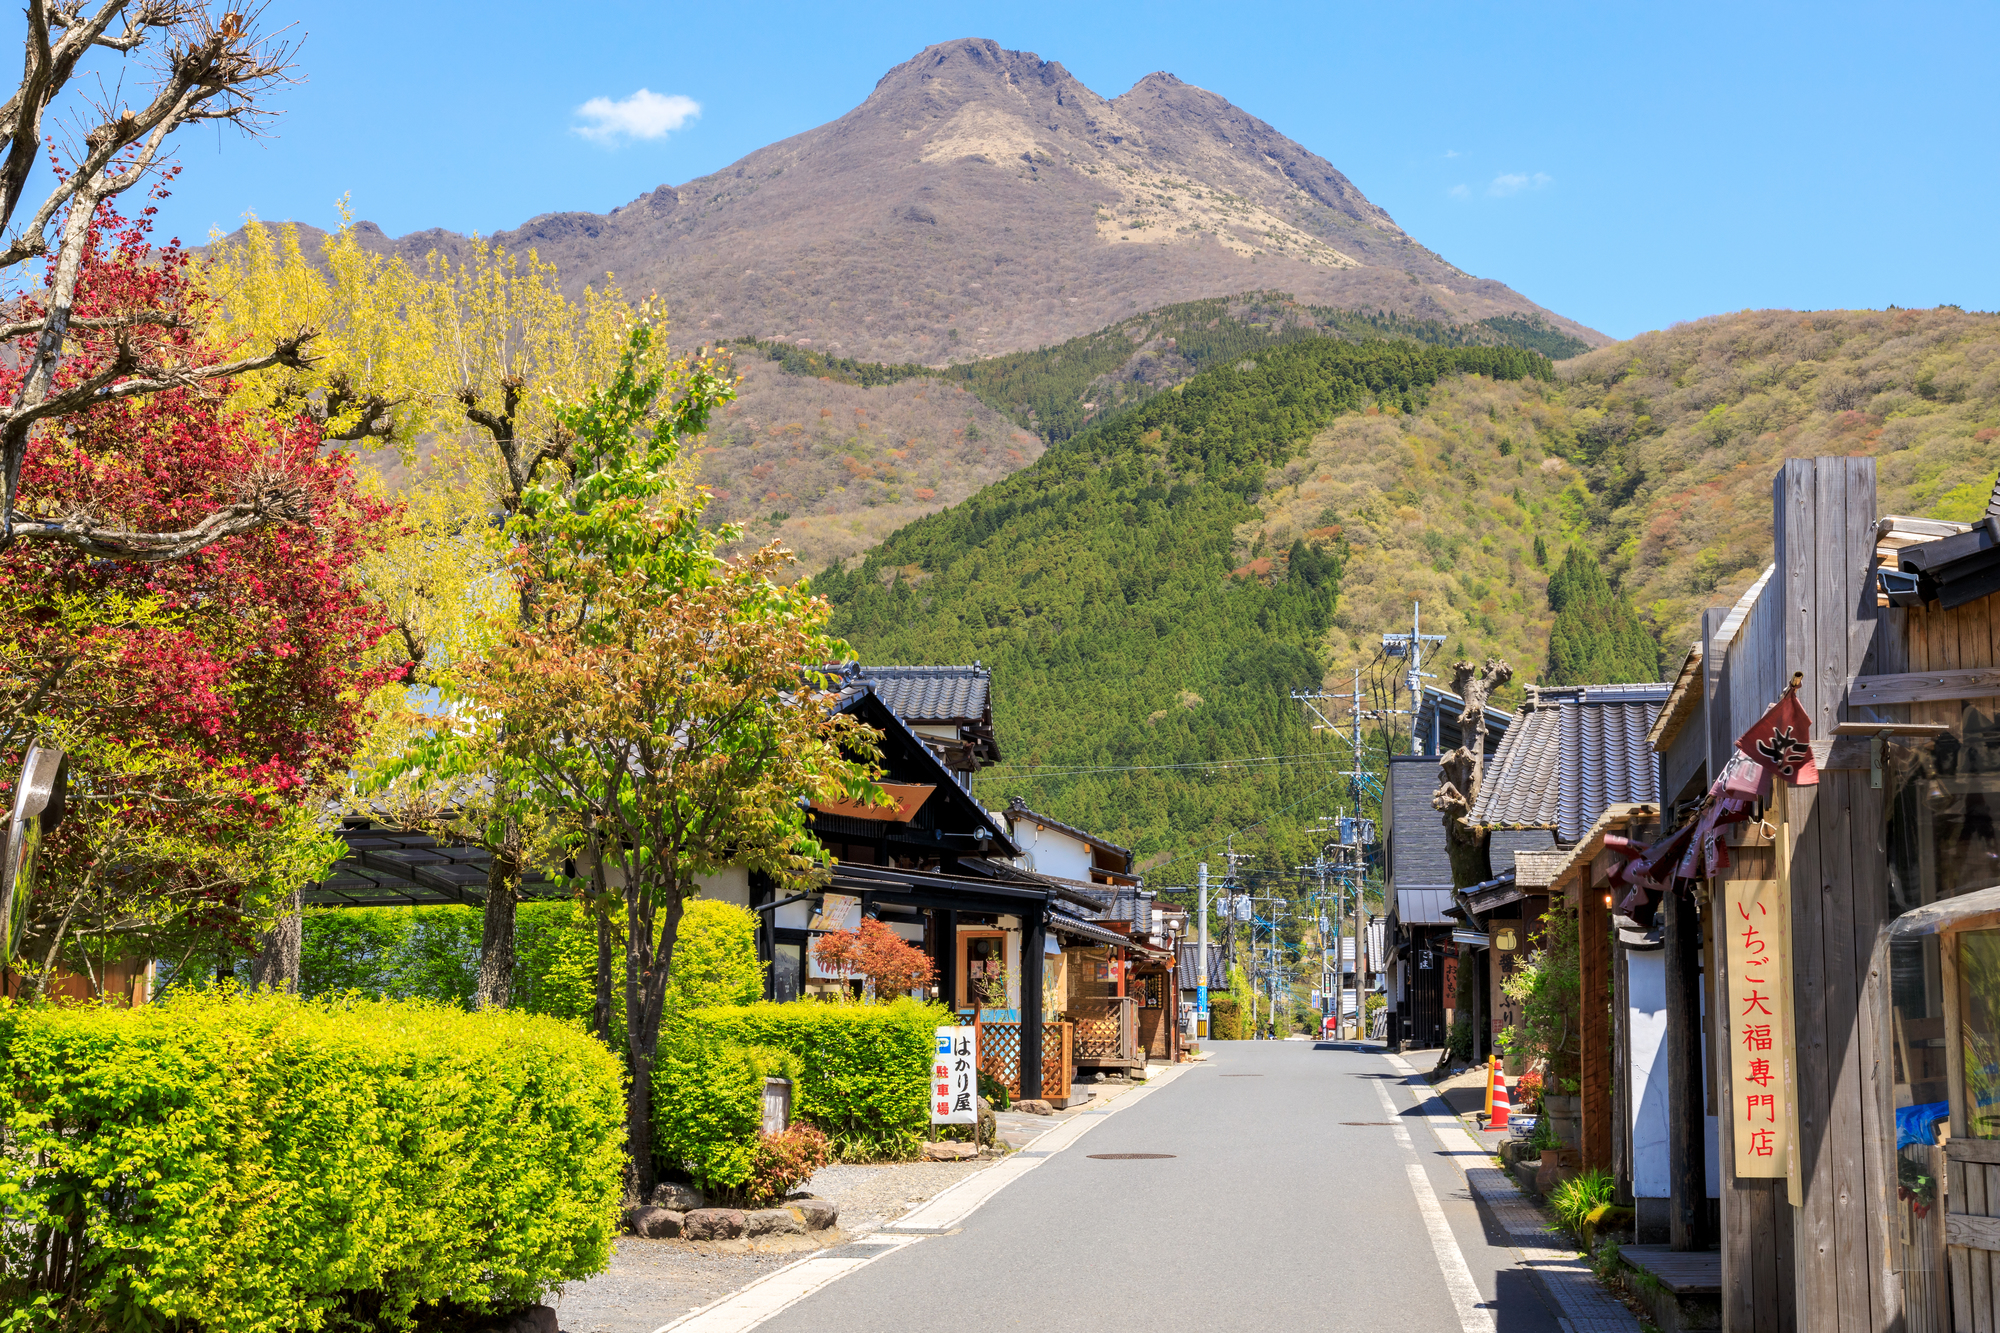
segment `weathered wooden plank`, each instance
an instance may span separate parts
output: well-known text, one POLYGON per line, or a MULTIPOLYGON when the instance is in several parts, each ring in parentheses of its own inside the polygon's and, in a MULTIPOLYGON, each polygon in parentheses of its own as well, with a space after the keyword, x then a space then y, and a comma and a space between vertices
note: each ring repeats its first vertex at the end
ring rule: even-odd
POLYGON ((1947 1160, 1954 1163, 1975 1163, 2000 1166, 2000 1140, 1988 1140, 1954 1137, 1946 1143, 1947 1160))
POLYGON ((1579 907, 1579 981, 1583 1000, 1580 1014, 1581 1072, 1581 1164, 1610 1172, 1614 1164, 1611 1137, 1611 1077, 1612 1055, 1609 1005, 1609 913, 1603 901, 1603 890, 1593 881, 1582 888, 1579 907))
MULTIPOLYGON (((1815 1161, 1822 1165, 1831 1224, 1839 1327, 1844 1333, 1872 1333, 1873 1256, 1868 1247, 1866 1170, 1862 1150, 1860 1018, 1854 934, 1851 776, 1843 772, 1823 777, 1801 840, 1817 842, 1823 1009, 1818 1021, 1822 1028, 1827 1100, 1820 1113, 1824 1130, 1815 1161)), ((1832 735, 1843 711, 1842 687, 1855 673, 1849 663, 1856 656, 1855 572, 1863 558, 1852 549, 1851 484, 1859 480, 1847 459, 1815 459, 1812 479, 1817 516, 1812 568, 1813 654, 1809 675, 1816 675, 1818 688, 1811 705, 1815 734, 1832 735)))
MULTIPOLYGON (((1797 1105, 1800 1196, 1796 1220, 1796 1296, 1800 1325, 1814 1329, 1840 1328, 1839 1284, 1826 1127, 1828 1088, 1826 1038, 1826 1014, 1819 842, 1813 823, 1815 788, 1792 788, 1782 794, 1788 813, 1794 1026, 1794 1085, 1797 1105)), ((1819 733, 1827 729, 1820 703, 1822 688, 1819 656, 1817 500, 1813 460, 1788 460, 1778 476, 1774 517, 1779 527, 1776 583, 1783 582, 1781 673, 1802 672, 1799 699, 1819 733)))
POLYGON ((1988 1250, 2000 1249, 2000 1218, 1967 1216, 1954 1214, 1948 1217, 1946 1223, 1946 1235, 1949 1244, 1988 1250))
MULTIPOLYGON (((1982 1250, 1968 1248, 1972 1327, 1993 1333, 1990 1276, 1990 1255, 1982 1250)), ((1970 1216, 1983 1217, 1987 1214, 1985 1169, 1981 1166, 1969 1165, 1962 1169, 1965 1206, 1953 1210, 1970 1216)))
POLYGON ((1961 1248, 1953 1248, 1948 1253, 1955 1319, 1960 1328, 1970 1327, 1970 1289, 1968 1252, 1961 1248))
MULTIPOLYGON (((1847 696, 1855 708, 2000 696, 2000 670, 1986 665, 1939 671, 1918 671, 1890 674, 1857 676, 1847 696)), ((1954 654, 1962 657, 1972 650, 1973 644, 1961 639, 1954 648, 1954 654)), ((1992 652, 1988 634, 1986 653, 1992 652)))

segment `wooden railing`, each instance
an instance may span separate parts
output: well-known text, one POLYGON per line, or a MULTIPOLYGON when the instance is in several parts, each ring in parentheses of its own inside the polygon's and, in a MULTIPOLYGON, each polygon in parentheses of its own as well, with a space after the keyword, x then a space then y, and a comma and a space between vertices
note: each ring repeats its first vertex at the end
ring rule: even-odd
POLYGON ((1119 1061, 1135 1063, 1139 1060, 1135 996, 1074 1000, 1071 1009, 1076 1028, 1076 1058, 1080 1061, 1119 1061))

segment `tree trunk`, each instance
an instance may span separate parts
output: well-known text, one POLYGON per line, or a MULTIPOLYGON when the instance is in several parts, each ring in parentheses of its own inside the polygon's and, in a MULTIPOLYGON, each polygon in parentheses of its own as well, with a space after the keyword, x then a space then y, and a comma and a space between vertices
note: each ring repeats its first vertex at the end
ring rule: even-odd
POLYGON ((520 875, 517 832, 510 824, 503 848, 495 852, 490 865, 483 919, 481 957, 474 1003, 476 1008, 507 1008, 510 1002, 515 953, 516 908, 520 875))
POLYGON ((593 1028, 598 1037, 606 1046, 613 1046, 613 928, 608 912, 601 907, 597 913, 596 925, 598 950, 595 983, 595 1001, 593 1015, 593 1028))
POLYGON ((288 897, 277 921, 264 936, 260 951, 251 964, 252 988, 274 990, 296 994, 300 986, 302 946, 302 890, 294 889, 288 897))
POLYGON ((1454 663, 1453 691, 1464 701, 1460 717, 1462 745, 1440 758, 1440 784, 1433 796, 1433 808, 1442 812, 1455 888, 1464 889, 1492 878, 1488 832, 1465 825, 1464 818, 1476 804, 1482 781, 1487 728, 1484 714, 1491 692, 1511 681, 1511 669, 1506 662, 1489 657, 1481 667, 1464 660, 1454 663))
POLYGON ((678 883, 660 884, 650 896, 639 875, 627 870, 625 891, 628 923, 627 953, 627 1029, 631 1077, 628 1092, 628 1187, 637 1198, 647 1198, 657 1182, 651 1121, 652 1083, 671 959, 685 902, 678 883), (655 948, 653 930, 656 914, 654 896, 666 898, 665 919, 655 948))

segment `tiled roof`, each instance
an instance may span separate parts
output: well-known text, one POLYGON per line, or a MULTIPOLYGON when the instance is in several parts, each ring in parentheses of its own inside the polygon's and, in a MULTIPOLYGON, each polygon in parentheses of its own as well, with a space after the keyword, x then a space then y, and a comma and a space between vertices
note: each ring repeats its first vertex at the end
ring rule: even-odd
MULTIPOLYGON (((1200 951, 1199 942, 1182 942, 1176 945, 1178 960, 1178 973, 1177 984, 1180 989, 1194 989, 1200 984, 1198 958, 1200 951)), ((1208 947, 1208 987, 1211 991, 1228 990, 1227 972, 1223 964, 1222 945, 1212 942, 1208 947)))
POLYGON ((1541 851, 1518 851, 1514 854, 1517 883, 1526 888, 1547 888, 1553 884, 1557 875, 1570 859, 1570 853, 1559 850, 1541 851))
POLYGON ((974 723, 990 721, 990 671, 977 663, 970 665, 904 666, 899 665, 873 666, 854 664, 848 668, 850 676, 870 683, 883 701, 905 721, 920 724, 974 723))
POLYGON ((1553 828, 1562 842, 1575 842, 1606 807, 1621 802, 1657 801, 1657 764, 1646 737, 1671 688, 1663 683, 1543 687, 1531 693, 1529 703, 1485 770, 1482 787, 1467 822, 1489 828, 1553 828))
POLYGON ((1647 737, 1648 743, 1657 751, 1661 751, 1671 744, 1702 701, 1700 690, 1703 672, 1704 645, 1698 640, 1691 645, 1675 680, 1668 698, 1658 713, 1647 737))
MULTIPOLYGON (((304 887, 304 902, 320 906, 356 906, 482 904, 485 898, 492 853, 483 849, 443 842, 425 833, 400 830, 371 819, 350 816, 337 831, 347 850, 322 882, 304 887)), ((560 896, 563 887, 546 873, 531 870, 522 875, 522 897, 560 896)))

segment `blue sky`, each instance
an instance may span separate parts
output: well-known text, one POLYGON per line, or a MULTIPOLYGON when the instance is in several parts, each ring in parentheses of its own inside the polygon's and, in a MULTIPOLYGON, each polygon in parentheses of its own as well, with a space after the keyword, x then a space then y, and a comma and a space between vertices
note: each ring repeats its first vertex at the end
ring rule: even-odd
POLYGON ((279 92, 272 138, 256 143, 210 129, 183 137, 179 188, 162 209, 163 230, 196 240, 246 214, 330 224, 340 195, 393 234, 433 226, 492 232, 549 210, 608 210, 662 183, 680 183, 850 110, 886 70, 932 42, 977 35, 1054 59, 1106 97, 1161 68, 1227 98, 1328 159, 1417 238, 1469 272, 1502 280, 1544 305, 1618 337, 1741 307, 2000 306, 2000 139, 1992 133, 1999 107, 2000 5, 1802 5, 1046 4, 696 5, 612 3, 555 7, 498 0, 479 6, 351 0, 305 6, 278 0, 266 17, 300 14, 302 84, 279 92))

